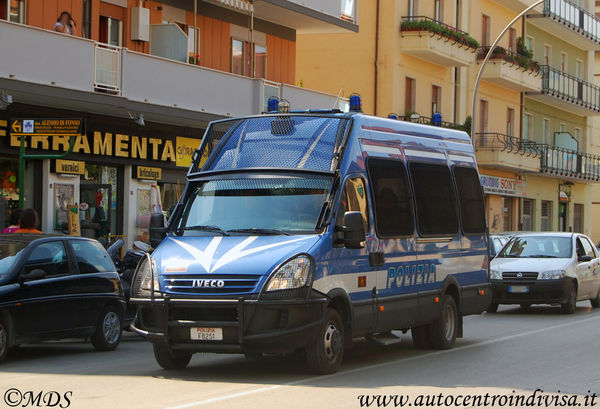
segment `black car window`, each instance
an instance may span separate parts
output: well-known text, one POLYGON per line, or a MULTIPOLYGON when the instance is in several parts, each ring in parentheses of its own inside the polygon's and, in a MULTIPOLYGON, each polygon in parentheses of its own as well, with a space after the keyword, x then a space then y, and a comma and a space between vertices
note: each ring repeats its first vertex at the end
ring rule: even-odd
POLYGON ((92 273, 117 271, 113 263, 105 249, 98 242, 86 240, 72 240, 71 244, 74 251, 79 270, 81 274, 87 274, 92 273))
POLYGON ((52 241, 39 244, 26 259, 24 266, 23 273, 27 274, 34 270, 38 269, 42 270, 46 273, 46 277, 51 276, 66 275, 70 273, 68 265, 68 259, 65 247, 62 241, 52 241))

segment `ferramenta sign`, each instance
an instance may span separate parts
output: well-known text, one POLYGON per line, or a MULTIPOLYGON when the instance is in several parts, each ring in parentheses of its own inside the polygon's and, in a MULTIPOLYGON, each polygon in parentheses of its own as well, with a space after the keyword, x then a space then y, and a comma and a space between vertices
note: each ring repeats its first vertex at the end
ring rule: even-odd
POLYGON ((486 194, 491 194, 505 196, 526 197, 526 182, 524 181, 510 178, 484 175, 480 175, 481 184, 486 194))

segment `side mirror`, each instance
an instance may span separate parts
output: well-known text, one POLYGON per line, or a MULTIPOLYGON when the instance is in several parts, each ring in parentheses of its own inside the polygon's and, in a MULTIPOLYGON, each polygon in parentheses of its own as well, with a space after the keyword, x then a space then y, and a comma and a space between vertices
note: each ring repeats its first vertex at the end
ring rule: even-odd
POLYGON ((29 272, 30 273, 22 274, 19 277, 19 282, 22 283, 26 281, 29 281, 41 279, 45 277, 46 276, 46 272, 44 270, 40 269, 34 269, 29 272))
POLYGON ((583 256, 579 256, 578 259, 579 262, 588 262, 592 261, 592 257, 587 255, 581 255, 583 256))
POLYGON ((163 213, 152 213, 150 219, 149 232, 149 236, 151 247, 155 248, 159 245, 166 236, 167 230, 165 226, 165 221, 163 213))
POLYGON ((361 212, 355 211, 345 212, 343 220, 344 225, 342 229, 343 233, 345 247, 352 249, 359 249, 364 247, 366 238, 363 216, 361 212))

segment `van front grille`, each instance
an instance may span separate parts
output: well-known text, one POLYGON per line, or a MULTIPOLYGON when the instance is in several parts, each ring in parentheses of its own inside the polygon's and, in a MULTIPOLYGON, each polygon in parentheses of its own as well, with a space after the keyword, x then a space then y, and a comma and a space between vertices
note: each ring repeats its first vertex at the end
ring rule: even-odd
POLYGON ((178 294, 244 294, 256 292, 255 291, 261 276, 259 275, 245 275, 241 274, 235 275, 201 274, 194 274, 181 273, 177 274, 170 274, 163 276, 163 283, 167 293, 178 294))

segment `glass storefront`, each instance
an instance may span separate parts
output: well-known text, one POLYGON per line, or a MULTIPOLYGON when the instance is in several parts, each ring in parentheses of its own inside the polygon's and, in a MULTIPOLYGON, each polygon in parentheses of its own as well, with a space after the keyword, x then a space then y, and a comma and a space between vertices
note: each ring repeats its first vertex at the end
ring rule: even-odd
POLYGON ((112 167, 86 163, 84 175, 80 176, 80 197, 79 201, 80 213, 80 223, 82 236, 99 239, 109 234, 116 234, 118 231, 118 219, 117 206, 120 186, 118 184, 118 167, 112 167))
POLYGON ((2 229, 8 226, 10 222, 10 215, 14 209, 18 208, 19 195, 18 188, 18 183, 17 179, 18 175, 18 159, 0 159, 0 226, 2 229))

